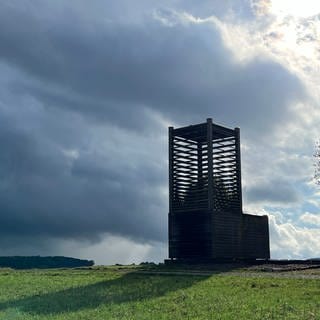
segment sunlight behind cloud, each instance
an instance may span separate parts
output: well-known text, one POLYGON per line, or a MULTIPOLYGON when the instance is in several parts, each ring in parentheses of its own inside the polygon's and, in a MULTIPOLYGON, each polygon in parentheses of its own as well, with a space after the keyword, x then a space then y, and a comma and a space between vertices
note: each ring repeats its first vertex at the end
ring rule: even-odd
POLYGON ((270 11, 274 14, 277 15, 291 15, 297 17, 306 17, 320 13, 320 2, 317 0, 303 0, 305 1, 297 0, 273 0, 270 7, 270 11))

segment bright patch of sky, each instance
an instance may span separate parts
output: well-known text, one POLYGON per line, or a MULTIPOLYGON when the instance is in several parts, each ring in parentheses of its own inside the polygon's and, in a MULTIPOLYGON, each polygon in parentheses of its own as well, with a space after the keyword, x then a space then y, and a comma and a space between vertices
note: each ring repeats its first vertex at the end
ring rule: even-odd
POLYGON ((291 15, 297 17, 306 17, 320 13, 320 5, 319 1, 315 0, 274 0, 270 1, 270 12, 278 16, 282 16, 291 15))

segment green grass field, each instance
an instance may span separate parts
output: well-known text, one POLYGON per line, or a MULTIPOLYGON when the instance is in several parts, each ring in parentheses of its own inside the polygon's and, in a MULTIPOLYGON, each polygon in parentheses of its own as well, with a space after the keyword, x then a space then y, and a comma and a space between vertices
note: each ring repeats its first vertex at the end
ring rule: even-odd
MULTIPOLYGON (((221 271, 208 275, 191 275, 147 274, 139 273, 140 267, 101 267, 89 269, 64 269, 42 270, 16 271, 9 269, 0 269, 0 319, 140 319, 287 319, 320 319, 320 278, 316 279, 305 278, 299 279, 288 278, 284 276, 274 278, 262 272, 250 274, 246 272, 236 274, 221 271)), ((157 271, 157 266, 152 269, 157 271)))

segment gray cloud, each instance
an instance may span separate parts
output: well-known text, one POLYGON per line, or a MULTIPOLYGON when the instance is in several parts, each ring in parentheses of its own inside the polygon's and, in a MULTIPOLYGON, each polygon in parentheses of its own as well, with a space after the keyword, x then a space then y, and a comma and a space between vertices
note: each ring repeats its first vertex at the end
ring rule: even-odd
MULTIPOLYGON (((164 241, 166 237, 167 204, 166 123, 185 124, 201 121, 210 116, 224 124, 239 125, 251 136, 267 134, 291 116, 291 104, 306 98, 305 89, 299 79, 279 64, 264 57, 257 58, 244 65, 237 64, 230 50, 225 46, 219 30, 214 21, 199 23, 184 21, 177 12, 170 10, 166 12, 166 19, 174 19, 174 23, 169 26, 154 18, 154 11, 163 16, 165 10, 157 8, 154 2, 140 2, 131 13, 126 6, 132 7, 131 2, 96 2, 86 11, 87 5, 81 2, 28 2, 23 5, 14 1, 1 3, 0 18, 0 78, 0 139, 2 150, 0 157, 0 233, 2 238, 32 236, 98 240, 100 234, 111 233, 143 242, 164 241)), ((256 201, 266 196, 275 199, 275 194, 258 186, 249 197, 256 201)), ((183 9, 202 16, 205 6, 200 13, 190 0, 183 9)), ((209 13, 227 14, 229 5, 209 13)), ((181 2, 176 1, 176 11, 182 10, 181 2)), ((294 199, 294 194, 285 196, 294 199)))
POLYGON ((269 180, 264 182, 260 182, 255 185, 251 185, 246 191, 246 197, 248 202, 257 203, 262 203, 266 205, 271 204, 275 205, 280 204, 285 205, 291 205, 298 202, 300 198, 298 190, 290 183, 291 181, 282 180, 278 178, 273 177, 269 180))
POLYGON ((0 46, 2 59, 31 75, 38 80, 35 84, 17 82, 15 85, 21 90, 32 94, 44 104, 62 108, 67 108, 127 126, 136 120, 138 125, 143 124, 138 120, 144 117, 146 107, 159 111, 172 120, 186 122, 205 117, 209 114, 213 114, 222 121, 229 119, 231 113, 238 124, 256 128, 263 123, 267 127, 286 116, 290 102, 303 98, 305 90, 298 79, 277 63, 260 58, 242 67, 236 64, 231 53, 224 45, 219 31, 213 22, 198 24, 177 24, 169 28, 148 16, 142 24, 125 24, 100 20, 93 21, 81 16, 67 15, 60 14, 52 21, 11 8, 8 13, 2 9, 0 41, 0 46), (128 114, 132 121, 125 121, 124 114, 128 114))
MULTIPOLYGON (((162 200, 157 194, 159 186, 164 182, 161 173, 163 169, 160 164, 154 164, 146 157, 144 162, 138 158, 143 155, 145 151, 131 150, 132 140, 129 148, 131 160, 126 153, 128 140, 126 136, 118 141, 119 145, 102 150, 89 150, 93 137, 88 137, 88 146, 81 146, 81 142, 90 134, 90 128, 78 122, 77 130, 79 142, 73 141, 75 148, 79 149, 77 159, 72 158, 72 150, 70 155, 62 150, 63 145, 47 144, 46 132, 36 132, 34 137, 30 132, 19 132, 1 126, 0 133, 3 153, 0 158, 1 175, 2 179, 1 184, 0 206, 1 212, 1 236, 17 234, 70 237, 97 237, 97 233, 108 231, 141 239, 146 239, 164 240, 161 217, 163 206, 162 200), (120 151, 115 150, 121 145, 120 151), (113 153, 111 157, 107 152, 113 153)), ((101 140, 105 138, 113 138, 100 136, 101 140)))

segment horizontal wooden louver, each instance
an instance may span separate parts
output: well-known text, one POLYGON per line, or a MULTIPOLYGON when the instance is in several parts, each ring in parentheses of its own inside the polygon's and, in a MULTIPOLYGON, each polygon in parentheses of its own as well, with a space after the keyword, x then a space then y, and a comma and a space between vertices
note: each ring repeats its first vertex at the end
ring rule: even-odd
POLYGON ((171 210, 175 211, 212 210, 218 211, 229 210, 240 210, 241 206, 241 186, 239 170, 240 170, 239 157, 237 154, 237 138, 236 131, 216 125, 212 125, 212 134, 208 135, 208 123, 185 127, 172 130, 171 145, 171 210), (207 162, 209 158, 211 163, 207 162))

